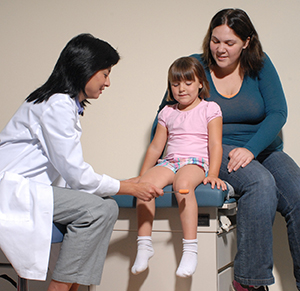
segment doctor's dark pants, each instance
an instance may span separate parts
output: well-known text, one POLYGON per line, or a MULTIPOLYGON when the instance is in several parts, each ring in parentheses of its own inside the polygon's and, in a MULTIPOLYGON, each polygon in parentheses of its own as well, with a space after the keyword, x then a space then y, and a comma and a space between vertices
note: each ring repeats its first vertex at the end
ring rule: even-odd
POLYGON ((76 283, 82 285, 99 285, 110 239, 113 227, 118 217, 118 207, 114 199, 108 198, 102 198, 98 196, 80 191, 63 188, 53 187, 54 199, 54 208, 53 221, 67 226, 67 230, 63 240, 59 256, 52 277, 53 280, 69 283, 76 283))

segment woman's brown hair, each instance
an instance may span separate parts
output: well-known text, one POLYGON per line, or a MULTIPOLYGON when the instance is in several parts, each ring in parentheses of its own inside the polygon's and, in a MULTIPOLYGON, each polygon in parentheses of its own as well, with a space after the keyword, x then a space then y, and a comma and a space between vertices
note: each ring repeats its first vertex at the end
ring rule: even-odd
POLYGON ((213 29, 221 25, 226 25, 233 30, 236 35, 243 41, 246 41, 249 37, 249 43, 247 47, 242 51, 240 58, 240 65, 241 73, 245 75, 249 75, 251 77, 256 77, 263 66, 263 61, 264 55, 260 41, 257 33, 249 17, 246 12, 240 9, 223 9, 216 14, 212 19, 209 26, 207 33, 203 41, 203 58, 206 64, 210 68, 216 64, 210 50, 210 45, 211 37, 213 29))

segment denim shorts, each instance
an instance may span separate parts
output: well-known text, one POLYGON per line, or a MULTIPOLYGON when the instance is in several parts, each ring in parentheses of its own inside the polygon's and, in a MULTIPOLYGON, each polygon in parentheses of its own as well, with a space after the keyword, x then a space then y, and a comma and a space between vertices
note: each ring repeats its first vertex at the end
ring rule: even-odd
POLYGON ((201 160, 198 158, 192 157, 188 157, 190 158, 176 158, 171 160, 163 159, 159 159, 157 165, 155 166, 161 166, 166 167, 173 171, 176 174, 177 171, 184 166, 189 165, 197 165, 203 169, 205 173, 206 177, 209 169, 207 161, 202 158, 201 160))

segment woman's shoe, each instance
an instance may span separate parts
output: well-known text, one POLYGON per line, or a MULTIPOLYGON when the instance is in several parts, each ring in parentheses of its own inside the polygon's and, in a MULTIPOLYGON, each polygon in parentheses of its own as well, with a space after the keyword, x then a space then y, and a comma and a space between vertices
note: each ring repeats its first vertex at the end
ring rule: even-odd
POLYGON ((262 286, 258 287, 243 285, 234 280, 232 283, 231 287, 231 291, 267 291, 269 290, 268 286, 262 286))

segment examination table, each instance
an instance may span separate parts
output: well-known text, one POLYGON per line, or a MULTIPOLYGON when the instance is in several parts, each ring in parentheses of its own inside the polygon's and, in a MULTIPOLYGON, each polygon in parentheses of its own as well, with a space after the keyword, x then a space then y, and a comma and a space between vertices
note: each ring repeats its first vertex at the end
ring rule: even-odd
MULTIPOLYGON (((148 269, 138 275, 131 274, 130 270, 136 255, 137 222, 134 196, 114 196, 120 208, 120 214, 113 231, 100 286, 93 286, 95 291, 111 291, 115 290, 122 291, 156 291, 229 291, 233 276, 233 260, 236 253, 236 201, 229 197, 230 192, 211 188, 211 184, 205 185, 201 184, 196 189, 195 193, 199 207, 198 228, 197 232, 198 242, 198 264, 195 274, 189 278, 177 278, 175 272, 182 256, 182 232, 176 199, 173 194, 167 194, 156 199, 156 215, 154 220, 152 237, 155 254, 150 260, 148 269)), ((165 191, 171 191, 171 186, 166 186, 165 191)))

